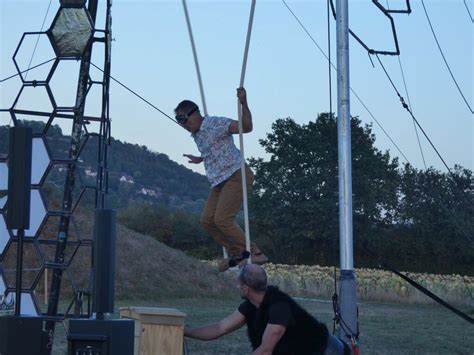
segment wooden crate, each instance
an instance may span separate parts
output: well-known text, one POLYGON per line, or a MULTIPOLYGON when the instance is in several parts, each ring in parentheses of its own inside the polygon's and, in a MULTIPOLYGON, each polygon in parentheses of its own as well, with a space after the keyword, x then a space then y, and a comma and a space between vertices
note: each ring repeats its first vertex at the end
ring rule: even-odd
POLYGON ((135 336, 134 355, 183 355, 183 342, 184 320, 185 314, 175 309, 165 308, 139 307, 128 307, 120 309, 120 317, 132 319, 135 321, 135 336))

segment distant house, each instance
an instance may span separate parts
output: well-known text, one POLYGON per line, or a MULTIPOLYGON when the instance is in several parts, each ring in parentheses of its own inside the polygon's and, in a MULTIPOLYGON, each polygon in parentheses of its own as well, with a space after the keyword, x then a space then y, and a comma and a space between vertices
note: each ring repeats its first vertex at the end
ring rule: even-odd
POLYGON ((142 189, 138 191, 138 193, 146 196, 157 197, 161 194, 153 189, 145 188, 140 188, 142 189))
POLYGON ((134 184, 134 181, 132 176, 128 175, 124 175, 118 180, 121 182, 127 183, 134 184))
POLYGON ((95 177, 97 176, 97 172, 94 171, 90 168, 86 168, 85 171, 86 176, 95 177))

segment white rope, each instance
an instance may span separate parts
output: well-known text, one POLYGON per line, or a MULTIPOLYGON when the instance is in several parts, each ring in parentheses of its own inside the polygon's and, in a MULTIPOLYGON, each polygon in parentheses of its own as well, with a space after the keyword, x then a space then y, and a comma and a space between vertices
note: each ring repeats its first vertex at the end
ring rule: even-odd
MULTIPOLYGON (((250 252, 250 235, 249 228, 247 187, 245 167, 245 159, 244 148, 243 133, 242 112, 242 108, 240 103, 238 99, 238 109, 239 131, 240 150, 241 158, 241 174, 242 178, 243 200, 244 216, 245 230, 246 250, 250 252)), ((247 61, 249 48, 253 22, 256 0, 252 0, 248 27, 243 61, 240 82, 240 87, 244 86, 245 75, 246 71, 247 61)), ((251 254, 248 259, 248 262, 251 263, 251 254)))
POLYGON ((192 48, 196 70, 198 78, 199 86, 204 113, 206 117, 208 114, 207 109, 204 92, 201 74, 198 60, 197 53, 194 40, 193 35, 191 24, 188 11, 187 6, 186 0, 182 0, 184 10, 188 29, 189 34, 192 47, 192 48))
MULTIPOLYGON (((246 250, 250 252, 250 236, 249 229, 248 206, 248 197, 246 181, 244 145, 243 138, 242 108, 238 100, 239 142, 240 140, 241 168, 243 195, 244 221, 245 225, 245 230, 246 250)), ((193 36, 191 24, 187 7, 186 0, 182 0, 184 10, 189 34, 191 42, 193 53, 198 79, 204 113, 207 117, 207 109, 201 75, 198 62, 197 53, 193 36)), ((253 22, 256 0, 252 0, 248 27, 241 74, 240 87, 244 85, 247 62, 249 48, 253 22)), ((224 258, 228 257, 226 249, 223 247, 224 258)), ((251 255, 247 261, 251 264, 251 255)))

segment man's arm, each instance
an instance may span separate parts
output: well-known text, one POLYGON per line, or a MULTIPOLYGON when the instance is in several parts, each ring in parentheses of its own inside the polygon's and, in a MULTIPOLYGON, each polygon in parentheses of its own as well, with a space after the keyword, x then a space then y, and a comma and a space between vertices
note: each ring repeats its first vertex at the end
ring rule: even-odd
POLYGON ((184 335, 191 338, 202 340, 211 340, 217 338, 221 336, 229 333, 241 327, 245 324, 245 318, 237 309, 234 313, 217 323, 210 324, 202 327, 192 329, 185 326, 184 335))
POLYGON ((190 154, 183 154, 183 156, 189 158, 188 163, 198 164, 202 162, 204 159, 202 157, 194 156, 190 154))
POLYGON ((267 324, 262 338, 262 342, 260 346, 251 354, 254 355, 271 355, 275 347, 279 341, 286 331, 286 327, 278 324, 267 324))
MULTIPOLYGON (((250 133, 253 129, 252 117, 247 101, 246 89, 242 88, 237 88, 237 95, 242 106, 242 119, 243 133, 250 133)), ((239 125, 238 121, 232 121, 229 127, 229 133, 234 134, 239 134, 239 125)))

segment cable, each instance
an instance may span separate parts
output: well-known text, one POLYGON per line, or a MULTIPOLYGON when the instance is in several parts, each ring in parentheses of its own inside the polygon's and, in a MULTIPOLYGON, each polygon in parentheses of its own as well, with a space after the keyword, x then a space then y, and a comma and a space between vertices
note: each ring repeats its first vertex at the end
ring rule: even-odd
MULTIPOLYGON (((410 97, 408 91, 401 59, 401 54, 397 56, 401 73, 404 85, 405 91, 408 100, 408 104, 411 111, 412 107, 410 97)), ((427 167, 425 159, 424 154, 419 137, 418 130, 416 125, 414 121, 412 119, 412 121, 416 136, 422 159, 425 169, 427 169, 427 167)), ((390 9, 389 0, 386 0, 387 8, 389 11, 390 9)))
POLYGON ((466 9, 471 20, 471 22, 474 22, 474 20, 472 16, 468 6, 466 2, 466 0, 462 0, 464 1, 464 6, 465 4, 466 9))
POLYGON ((324 51, 312 36, 293 11, 292 10, 286 2, 285 0, 282 0, 283 4, 285 5, 288 10, 293 16, 302 28, 310 38, 320 51, 331 64, 331 65, 335 70, 336 68, 332 63, 329 58, 324 51))
MULTIPOLYGON (((26 72, 25 79, 25 81, 28 75, 28 72, 30 69, 31 64, 36 51, 40 36, 40 34, 38 34, 34 48, 28 65, 28 71, 26 72)), ((50 0, 42 23, 40 32, 44 31, 43 30, 46 19, 49 12, 52 0, 50 0)))
MULTIPOLYGON (((362 105, 372 118, 382 130, 383 132, 388 138, 405 160, 407 162, 411 164, 407 157, 405 155, 391 137, 367 106, 357 94, 354 89, 350 88, 351 92, 357 99, 361 105, 362 105)), ((282 1, 292 15, 309 37, 323 55, 327 59, 334 70, 338 70, 336 68, 327 55, 322 49, 309 32, 296 15, 287 4, 284 0, 282 1)))
POLYGON ((56 59, 57 58, 53 58, 46 61, 34 66, 30 68, 17 73, 17 74, 12 75, 1 80, 0 79, 0 83, 4 82, 28 71, 36 68, 46 64, 56 59))
POLYGON ((376 262, 380 268, 384 268, 392 272, 429 297, 452 312, 459 316, 470 323, 470 324, 474 324, 474 319, 465 313, 459 310, 430 291, 409 277, 398 271, 386 263, 380 260, 381 258, 372 251, 368 249, 367 245, 359 247, 360 249, 373 258, 376 262))
MULTIPOLYGON (((411 111, 412 107, 408 91, 403 68, 401 61, 400 56, 401 55, 397 56, 401 72, 405 90, 405 92, 407 96, 408 104, 411 111)), ((421 155, 422 159, 425 169, 427 169, 427 167, 424 155, 419 136, 417 127, 414 120, 412 120, 412 121, 416 135, 417 140, 421 155)))
MULTIPOLYGON (((109 77, 114 81, 133 94, 153 108, 168 118, 175 123, 179 125, 179 123, 174 119, 170 116, 164 112, 147 100, 137 93, 121 82, 109 74, 109 77)), ((103 73, 105 71, 93 63, 91 61, 91 65, 103 73)))
POLYGON ((430 144, 444 165, 455 181, 456 181, 456 179, 452 171, 443 158, 436 147, 434 145, 416 118, 413 114, 396 87, 384 66, 378 55, 376 55, 377 58, 380 64, 396 93, 400 99, 401 102, 403 107, 408 111, 430 144))
POLYGON ((423 0, 421 0, 422 6, 423 4, 424 11, 433 35, 439 50, 448 70, 456 86, 464 101, 468 107, 471 113, 474 113, 474 112, 471 107, 464 95, 455 78, 447 61, 440 45, 433 27, 423 0))
MULTIPOLYGON (((404 85, 405 91, 407 97, 408 103, 410 110, 412 110, 412 107, 410 97, 408 91, 401 59, 401 54, 397 56, 401 73, 404 85)), ((425 169, 427 169, 427 167, 425 159, 424 154, 419 137, 418 130, 416 125, 414 121, 412 120, 418 144, 425 169)), ((386 0, 387 10, 390 10, 389 0, 386 0)))
MULTIPOLYGON (((445 166, 448 172, 455 184, 459 186, 458 180, 456 176, 449 167, 422 127, 416 118, 413 114, 396 87, 380 59, 378 55, 376 55, 379 62, 386 75, 399 98, 402 105, 410 114, 413 120, 418 126, 434 150, 445 166)), ((451 210, 449 210, 442 205, 441 205, 453 218, 456 222, 454 225, 458 228, 461 233, 468 239, 474 247, 474 242, 470 235, 462 228, 457 220, 457 218, 451 210)))

